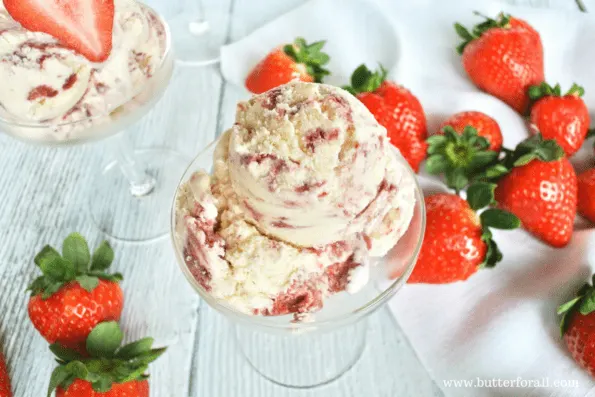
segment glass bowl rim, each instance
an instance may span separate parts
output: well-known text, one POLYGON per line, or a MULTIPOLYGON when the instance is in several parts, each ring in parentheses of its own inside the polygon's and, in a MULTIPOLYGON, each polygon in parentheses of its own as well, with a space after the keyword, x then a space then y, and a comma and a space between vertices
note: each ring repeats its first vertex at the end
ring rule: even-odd
MULTIPOLYGON (((182 175, 174 196, 170 216, 170 237, 178 265, 191 286, 209 305, 221 314, 238 322, 271 330, 291 330, 296 331, 312 329, 317 329, 350 323, 374 312, 395 295, 398 290, 406 283, 414 268, 420 253, 426 229, 426 210, 423 192, 415 173, 397 148, 393 146, 393 153, 405 168, 408 175, 413 178, 416 206, 419 205, 419 209, 414 209, 414 217, 416 211, 420 211, 421 218, 420 223, 420 237, 416 244, 413 254, 402 275, 394 280, 390 285, 372 299, 356 309, 335 317, 320 321, 316 320, 312 322, 304 321, 295 322, 275 323, 274 319, 285 316, 272 316, 252 315, 240 312, 226 305, 219 300, 211 296, 197 281, 191 273, 180 253, 176 240, 176 205, 180 186, 186 181, 191 169, 199 158, 205 155, 219 143, 223 135, 220 136, 203 148, 193 159, 182 175)), ((317 312, 313 312, 314 317, 317 312)))
MULTIPOLYGON (((99 119, 109 117, 111 113, 106 114, 101 114, 85 118, 78 120, 61 123, 43 122, 17 122, 5 119, 0 115, 0 125, 6 125, 11 127, 35 129, 39 129, 56 128, 72 126, 99 119)), ((169 59, 172 53, 172 40, 170 28, 167 22, 161 14, 157 12, 154 8, 140 1, 135 2, 141 7, 147 9, 157 17, 164 29, 166 39, 162 58, 160 63, 155 70, 160 71, 169 63, 169 59)), ((145 83, 140 90, 133 95, 129 101, 121 105, 121 106, 125 105, 143 93, 143 92, 151 86, 145 83)), ((154 77, 152 76, 149 80, 150 80, 154 77)))

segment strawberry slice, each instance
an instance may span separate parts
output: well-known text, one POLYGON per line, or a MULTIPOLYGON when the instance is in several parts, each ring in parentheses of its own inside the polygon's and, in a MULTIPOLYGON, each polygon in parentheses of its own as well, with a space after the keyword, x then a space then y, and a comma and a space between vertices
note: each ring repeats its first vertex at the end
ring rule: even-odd
POLYGON ((112 37, 114 18, 114 0, 4 0, 4 6, 11 16, 25 28, 31 31, 47 33, 57 39, 65 46, 84 56, 92 62, 103 62, 109 57, 112 47, 112 37))

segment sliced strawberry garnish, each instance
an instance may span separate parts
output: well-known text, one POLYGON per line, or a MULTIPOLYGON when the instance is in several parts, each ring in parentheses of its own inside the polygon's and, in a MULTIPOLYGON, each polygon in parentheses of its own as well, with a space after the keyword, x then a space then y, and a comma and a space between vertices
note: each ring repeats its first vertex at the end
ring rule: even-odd
POLYGON ((77 52, 93 62, 103 62, 109 57, 112 47, 112 37, 114 18, 114 0, 4 0, 4 6, 11 16, 25 28, 31 31, 47 33, 57 39, 65 46, 77 52))

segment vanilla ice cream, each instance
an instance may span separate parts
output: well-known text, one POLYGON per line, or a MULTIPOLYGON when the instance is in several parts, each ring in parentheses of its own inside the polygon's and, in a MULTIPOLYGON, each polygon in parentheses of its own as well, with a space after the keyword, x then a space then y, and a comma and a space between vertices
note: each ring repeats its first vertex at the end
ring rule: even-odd
MULTIPOLYGON (((48 34, 28 31, 15 22, 4 9, 0 8, 0 104, 0 119, 19 124, 47 123, 56 125, 65 124, 100 116, 107 116, 139 93, 161 63, 165 53, 166 41, 165 28, 159 19, 152 11, 133 0, 115 0, 115 16, 113 34, 113 49, 108 59, 100 64, 93 63, 77 53, 61 45, 58 41, 48 34)), ((72 128, 58 129, 56 139, 66 139, 71 136, 60 136, 61 132, 72 132, 72 128)))
POLYGON ((213 175, 197 172, 180 189, 176 206, 176 237, 184 252, 186 264, 198 282, 214 296, 245 313, 272 315, 311 312, 321 308, 326 297, 345 290, 354 294, 368 282, 370 257, 385 255, 405 232, 412 218, 414 205, 414 181, 398 161, 384 129, 357 99, 342 89, 322 84, 295 82, 277 88, 238 105, 235 125, 222 136, 215 153, 213 175))

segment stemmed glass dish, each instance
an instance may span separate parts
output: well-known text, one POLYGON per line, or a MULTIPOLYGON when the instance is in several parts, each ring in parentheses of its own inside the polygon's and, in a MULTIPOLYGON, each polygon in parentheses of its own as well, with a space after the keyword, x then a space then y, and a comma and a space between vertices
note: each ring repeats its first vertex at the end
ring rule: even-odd
MULTIPOLYGON (((412 222, 404 235, 385 257, 378 259, 372 267, 369 284, 355 294, 341 292, 327 299, 322 309, 307 317, 307 321, 296 321, 294 315, 276 316, 256 316, 239 313, 224 302, 216 299, 196 281, 185 262, 184 247, 176 236, 176 211, 177 193, 173 203, 171 218, 171 234, 177 259, 181 269, 191 285, 206 302, 229 320, 234 327, 238 349, 255 370, 267 379, 285 387, 306 388, 321 385, 338 378, 356 363, 365 347, 366 333, 366 317, 385 304, 404 284, 412 271, 421 247, 425 226, 425 210, 423 196, 414 174, 400 154, 395 150, 396 160, 406 168, 406 177, 413 179, 416 200, 412 222)), ((188 181, 193 174, 199 170, 211 171, 217 140, 196 157, 184 174, 180 186, 188 181)))
POLYGON ((221 23, 220 19, 223 17, 220 13, 213 14, 205 6, 204 0, 193 0, 197 8, 196 13, 185 8, 177 15, 168 21, 172 31, 173 43, 177 58, 177 62, 182 65, 191 66, 205 66, 219 62, 220 56, 220 45, 216 43, 221 39, 214 34, 213 27, 215 23, 221 23))
MULTIPOLYGON (((181 155, 168 149, 133 150, 127 138, 121 134, 110 139, 116 161, 106 166, 92 183, 89 198, 89 207, 92 220, 98 228, 113 238, 126 241, 145 241, 166 235, 168 228, 168 220, 167 215, 155 218, 163 204, 170 198, 187 163, 181 155), (147 222, 150 216, 152 222, 147 222)), ((164 48, 161 60, 146 83, 139 86, 130 99, 107 114, 98 114, 68 122, 24 122, 12 116, 0 106, 0 131, 26 142, 49 146, 58 146, 79 144, 107 138, 124 131, 147 114, 163 95, 172 76, 174 65, 174 58, 171 48, 171 36, 167 23, 153 10, 145 5, 139 4, 164 27, 164 48)))

